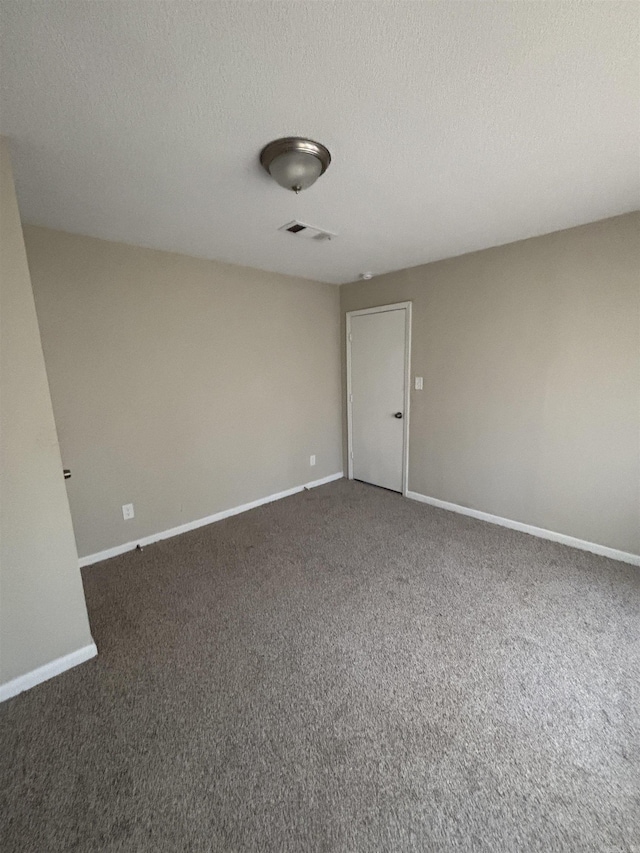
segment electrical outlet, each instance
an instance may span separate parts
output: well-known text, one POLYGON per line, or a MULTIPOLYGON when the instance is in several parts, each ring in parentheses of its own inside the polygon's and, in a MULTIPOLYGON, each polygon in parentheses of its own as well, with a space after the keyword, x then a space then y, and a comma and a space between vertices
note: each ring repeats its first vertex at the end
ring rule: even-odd
POLYGON ((316 464, 316 457, 315 455, 311 455, 310 458, 310 466, 315 466, 316 464))
POLYGON ((423 377, 420 377, 416 376, 415 379, 415 390, 423 390, 423 377))
POLYGON ((134 508, 133 504, 127 504, 122 506, 122 512, 124 520, 129 520, 134 518, 134 508))

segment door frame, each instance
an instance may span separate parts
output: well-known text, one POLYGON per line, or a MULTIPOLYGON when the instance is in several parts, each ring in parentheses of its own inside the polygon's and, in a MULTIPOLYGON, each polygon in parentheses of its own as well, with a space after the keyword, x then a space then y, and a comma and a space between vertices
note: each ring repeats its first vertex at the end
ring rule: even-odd
POLYGON ((346 312, 346 369, 347 391, 347 443, 348 479, 353 480, 353 447, 352 424, 352 388, 351 365, 351 318, 355 316, 401 310, 405 311, 404 399, 403 428, 402 487, 402 496, 407 497, 408 487, 409 442, 410 406, 411 348, 412 301, 403 302, 346 312))

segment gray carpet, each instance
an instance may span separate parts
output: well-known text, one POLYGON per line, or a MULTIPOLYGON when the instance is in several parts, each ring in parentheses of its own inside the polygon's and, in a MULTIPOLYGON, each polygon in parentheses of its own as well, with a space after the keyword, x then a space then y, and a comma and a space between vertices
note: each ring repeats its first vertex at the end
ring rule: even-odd
POLYGON ((98 658, 0 706, 2 813, 2 851, 265 851, 281 853, 369 851, 640 851, 640 654, 640 569, 412 502, 374 487, 340 481, 86 569, 83 575, 98 658))

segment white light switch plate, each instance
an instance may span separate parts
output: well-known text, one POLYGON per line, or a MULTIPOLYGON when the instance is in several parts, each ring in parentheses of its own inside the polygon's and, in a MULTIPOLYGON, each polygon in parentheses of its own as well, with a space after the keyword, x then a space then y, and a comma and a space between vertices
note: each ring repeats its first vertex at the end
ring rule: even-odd
POLYGON ((310 458, 310 466, 315 466, 316 464, 316 457, 315 455, 311 455, 310 458))
POLYGON ((415 390, 423 390, 423 377, 420 377, 416 376, 415 379, 415 390))

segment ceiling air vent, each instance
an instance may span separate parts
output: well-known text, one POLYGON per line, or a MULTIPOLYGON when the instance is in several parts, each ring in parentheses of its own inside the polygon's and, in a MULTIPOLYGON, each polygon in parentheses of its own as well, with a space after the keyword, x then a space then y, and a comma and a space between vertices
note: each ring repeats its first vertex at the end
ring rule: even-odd
POLYGON ((288 232, 296 237, 318 241, 328 241, 337 235, 332 232, 294 220, 280 227, 278 230, 288 232))

